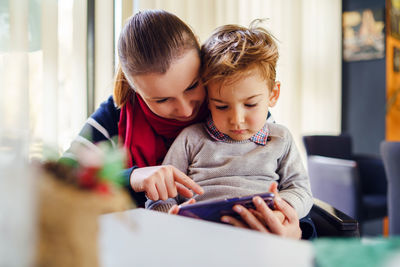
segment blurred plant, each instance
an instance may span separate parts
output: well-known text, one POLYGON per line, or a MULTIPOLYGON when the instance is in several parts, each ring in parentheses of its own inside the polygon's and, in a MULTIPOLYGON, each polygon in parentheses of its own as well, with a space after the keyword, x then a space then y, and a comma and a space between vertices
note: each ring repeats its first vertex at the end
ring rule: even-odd
POLYGON ((122 173, 125 167, 125 154, 123 149, 113 147, 110 143, 102 142, 95 147, 89 148, 85 146, 81 146, 73 152, 76 156, 76 159, 68 158, 60 158, 57 162, 51 159, 45 162, 44 166, 46 170, 50 171, 58 178, 68 183, 83 189, 90 190, 94 190, 98 192, 107 194, 111 192, 111 186, 116 186, 120 187, 126 185, 127 181, 123 178, 122 173))

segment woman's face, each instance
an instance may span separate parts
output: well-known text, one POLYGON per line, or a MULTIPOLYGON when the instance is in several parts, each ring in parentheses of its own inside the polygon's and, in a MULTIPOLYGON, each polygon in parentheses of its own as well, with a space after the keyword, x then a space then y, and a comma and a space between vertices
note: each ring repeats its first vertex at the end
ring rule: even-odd
POLYGON ((167 72, 163 74, 157 73, 152 73, 140 75, 132 77, 136 92, 141 96, 151 111, 161 117, 169 119, 173 119, 181 121, 190 121, 196 117, 205 98, 206 93, 201 81, 199 74, 200 66, 200 59, 196 50, 193 49, 188 51, 180 58, 172 62, 167 72))

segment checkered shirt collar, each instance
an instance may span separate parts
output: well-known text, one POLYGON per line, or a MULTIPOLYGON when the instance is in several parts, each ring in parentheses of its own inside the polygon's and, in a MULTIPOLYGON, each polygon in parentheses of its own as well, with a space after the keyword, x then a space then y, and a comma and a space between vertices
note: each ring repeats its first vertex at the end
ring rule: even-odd
MULTIPOLYGON (((210 136, 217 141, 230 142, 234 141, 229 137, 229 136, 219 131, 216 127, 211 117, 212 116, 209 116, 206 121, 206 129, 210 136)), ((259 131, 254 135, 247 140, 249 140, 257 144, 262 145, 266 145, 269 140, 270 140, 269 135, 267 124, 266 122, 265 124, 261 130, 259 131)))

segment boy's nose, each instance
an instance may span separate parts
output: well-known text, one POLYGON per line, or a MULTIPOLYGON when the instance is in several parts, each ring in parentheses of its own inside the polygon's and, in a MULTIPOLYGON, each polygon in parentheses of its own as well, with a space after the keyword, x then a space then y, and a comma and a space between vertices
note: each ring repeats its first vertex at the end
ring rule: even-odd
POLYGON ((240 124, 244 122, 244 114, 243 112, 239 110, 236 110, 232 112, 230 118, 230 122, 233 124, 240 124))

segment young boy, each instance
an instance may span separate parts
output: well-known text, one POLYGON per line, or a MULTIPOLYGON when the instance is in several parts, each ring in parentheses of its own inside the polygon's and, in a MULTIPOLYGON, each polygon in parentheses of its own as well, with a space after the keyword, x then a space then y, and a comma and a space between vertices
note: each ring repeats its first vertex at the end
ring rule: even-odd
MULTIPOLYGON (((299 218, 306 216, 310 210, 313 203, 309 180, 294 142, 288 130, 284 126, 266 121, 269 107, 275 106, 280 94, 280 83, 275 81, 276 75, 275 69, 278 58, 278 49, 271 35, 265 29, 258 27, 247 28, 236 25, 226 25, 216 29, 202 47, 202 76, 208 91, 208 98, 211 115, 205 123, 193 125, 184 129, 169 149, 163 164, 175 166, 190 177, 204 189, 204 194, 194 196, 197 202, 206 200, 238 197, 266 192, 273 181, 277 181, 280 196, 295 209, 299 218)), ((148 208, 167 212, 175 204, 180 204, 186 200, 179 196, 172 199, 147 203, 148 208)))

